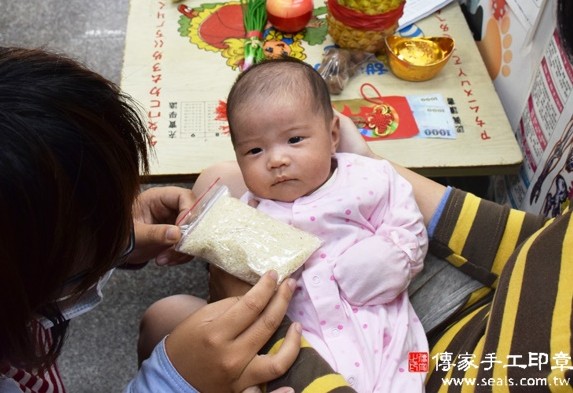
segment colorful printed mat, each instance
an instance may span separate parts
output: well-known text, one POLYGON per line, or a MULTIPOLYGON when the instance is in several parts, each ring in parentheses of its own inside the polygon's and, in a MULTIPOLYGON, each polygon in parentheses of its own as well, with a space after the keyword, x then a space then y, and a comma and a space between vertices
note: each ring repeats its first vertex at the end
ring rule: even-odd
MULTIPOLYGON (((195 175, 217 161, 235 159, 224 119, 218 109, 240 71, 244 58, 244 32, 241 3, 234 1, 208 3, 192 0, 176 3, 165 0, 133 0, 130 5, 121 87, 139 101, 146 115, 157 157, 152 166, 152 175, 163 176, 195 175)), ((392 75, 381 57, 370 57, 344 87, 340 94, 332 96, 334 105, 363 127, 363 133, 375 151, 394 161, 415 169, 432 168, 453 168, 495 166, 508 163, 514 166, 521 162, 521 156, 506 118, 458 5, 454 3, 435 14, 400 32, 403 36, 452 36, 458 44, 451 60, 435 79, 425 82, 405 82, 392 75), (418 121, 420 108, 412 108, 412 101, 425 96, 439 98, 442 115, 441 119, 449 119, 449 124, 425 124, 421 127, 418 121), (495 148, 491 156, 478 146, 487 145, 495 148), (495 149, 502 149, 507 159, 501 161, 495 149), (363 93, 366 85, 374 87, 375 92, 363 93)), ((326 7, 323 1, 315 0, 314 15, 305 30, 295 34, 286 34, 267 26, 263 32, 264 50, 267 56, 290 55, 319 68, 325 53, 335 46, 327 32, 326 7)))

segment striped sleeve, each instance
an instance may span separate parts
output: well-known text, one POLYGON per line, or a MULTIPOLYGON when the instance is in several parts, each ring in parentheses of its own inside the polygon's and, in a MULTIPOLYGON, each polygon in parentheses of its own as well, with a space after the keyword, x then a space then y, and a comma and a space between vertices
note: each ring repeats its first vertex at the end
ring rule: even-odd
MULTIPOLYGON (((0 387, 8 386, 12 390, 18 387, 21 392, 26 393, 63 393, 66 391, 62 381, 60 373, 56 363, 44 370, 31 370, 21 369, 8 365, 4 365, 0 366, 0 380, 12 380, 9 382, 0 383, 0 387)), ((45 329, 39 324, 37 324, 36 334, 37 342, 47 349, 52 343, 52 337, 50 329, 45 329)), ((0 390, 0 392, 4 393, 4 390, 0 390)))
POLYGON ((464 272, 487 286, 494 287, 507 259, 523 241, 545 224, 545 218, 509 208, 477 197, 459 190, 454 189, 447 201, 431 241, 431 250, 436 256, 444 258, 464 272))
POLYGON ((572 392, 573 364, 571 360, 573 353, 572 315, 573 297, 573 223, 570 211, 551 221, 487 202, 473 196, 457 191, 451 195, 437 228, 435 235, 438 245, 448 260, 473 276, 489 282, 495 294, 477 307, 469 307, 458 314, 431 349, 431 363, 427 381, 427 392, 480 392, 501 391, 572 392))

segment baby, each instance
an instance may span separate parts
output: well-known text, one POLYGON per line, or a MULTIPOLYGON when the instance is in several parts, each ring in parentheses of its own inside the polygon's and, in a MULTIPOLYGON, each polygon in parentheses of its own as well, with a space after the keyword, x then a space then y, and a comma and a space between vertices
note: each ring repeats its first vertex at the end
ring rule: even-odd
POLYGON ((428 352, 428 346, 424 330, 408 299, 407 288, 412 277, 422 269, 428 241, 423 219, 414 199, 410 184, 398 175, 389 162, 336 151, 339 140, 339 119, 334 115, 326 83, 314 69, 305 63, 291 58, 259 62, 240 75, 230 91, 227 102, 227 114, 236 157, 249 191, 242 199, 268 214, 320 238, 324 243, 293 276, 297 281, 297 291, 290 304, 288 317, 302 324, 304 337, 337 372, 341 373, 357 392, 423 392, 425 373, 408 372, 409 352, 428 352))

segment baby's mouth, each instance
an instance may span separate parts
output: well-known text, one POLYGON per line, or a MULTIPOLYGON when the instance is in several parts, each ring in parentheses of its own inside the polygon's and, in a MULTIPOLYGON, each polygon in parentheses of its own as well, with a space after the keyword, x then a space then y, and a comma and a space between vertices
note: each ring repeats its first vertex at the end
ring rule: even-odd
POLYGON ((287 181, 291 180, 291 179, 285 176, 278 176, 273 183, 273 185, 275 185, 283 183, 287 181))

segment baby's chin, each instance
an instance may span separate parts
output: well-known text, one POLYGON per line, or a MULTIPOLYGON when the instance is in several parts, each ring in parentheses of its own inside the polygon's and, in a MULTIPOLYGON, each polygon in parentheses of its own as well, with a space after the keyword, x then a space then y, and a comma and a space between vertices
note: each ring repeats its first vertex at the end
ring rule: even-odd
POLYGON ((278 196, 274 195, 266 199, 271 199, 280 202, 287 203, 291 203, 308 194, 297 193, 296 194, 280 195, 278 196))
POLYGON ((299 183, 297 188, 296 184, 289 185, 285 182, 278 185, 274 185, 271 189, 267 194, 267 196, 263 196, 263 198, 286 203, 290 203, 300 198, 311 194, 314 190, 310 190, 302 189, 299 183))

